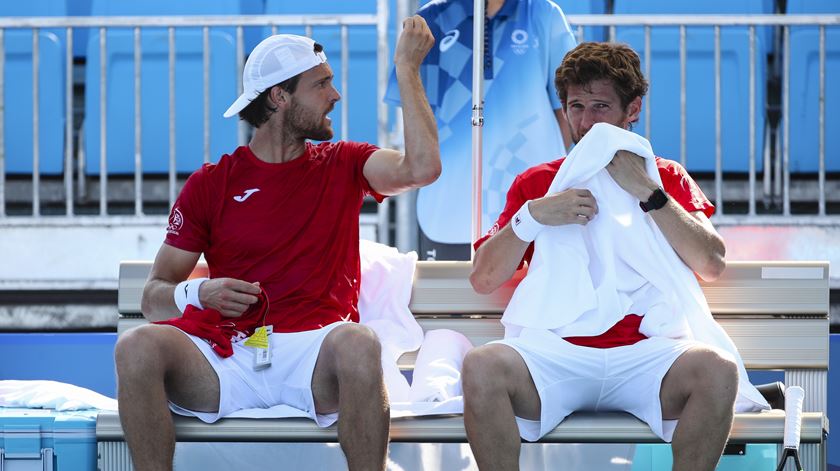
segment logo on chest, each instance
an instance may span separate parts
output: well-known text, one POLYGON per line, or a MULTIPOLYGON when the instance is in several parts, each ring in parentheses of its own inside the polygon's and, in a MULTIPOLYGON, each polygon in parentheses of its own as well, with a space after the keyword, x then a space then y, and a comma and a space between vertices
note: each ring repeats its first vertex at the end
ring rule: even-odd
POLYGON ((251 189, 245 190, 243 194, 241 195, 237 195, 233 196, 233 199, 238 202, 241 203, 247 200, 252 195, 261 190, 258 188, 253 188, 251 189))
MULTIPOLYGON (((522 55, 526 53, 530 46, 528 43, 529 35, 527 31, 523 29, 515 29, 512 33, 510 38, 511 42, 510 46, 513 52, 517 55, 522 55)), ((536 39, 534 46, 539 47, 536 39)))

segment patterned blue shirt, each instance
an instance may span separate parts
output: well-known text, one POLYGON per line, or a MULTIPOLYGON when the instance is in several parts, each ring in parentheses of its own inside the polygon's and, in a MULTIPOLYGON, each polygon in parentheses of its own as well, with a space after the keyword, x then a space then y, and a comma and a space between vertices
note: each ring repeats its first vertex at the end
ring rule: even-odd
MULTIPOLYGON (((486 46, 484 69, 483 188, 482 234, 488 229, 504 207, 507 191, 515 176, 534 165, 555 159, 566 154, 554 111, 561 107, 553 85, 555 71, 568 51, 577 44, 561 9, 550 0, 507 0, 497 14, 485 24, 486 32, 485 45, 492 44, 492 55, 486 46)), ((426 19, 436 40, 421 69, 421 76, 438 125, 443 171, 437 182, 420 189, 417 202, 417 215, 420 226, 430 239, 444 243, 471 243, 471 118, 473 0, 434 0, 417 11, 426 19)), ((393 70, 384 99, 399 106, 400 98, 395 74, 393 70)))

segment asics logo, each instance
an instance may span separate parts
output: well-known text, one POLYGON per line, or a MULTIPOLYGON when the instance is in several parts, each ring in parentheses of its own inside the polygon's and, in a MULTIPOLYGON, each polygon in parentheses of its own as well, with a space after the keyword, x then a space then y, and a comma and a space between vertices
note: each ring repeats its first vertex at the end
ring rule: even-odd
POLYGON ((439 48, 441 52, 445 52, 451 48, 457 41, 460 34, 459 30, 455 29, 446 33, 446 35, 440 40, 440 44, 439 48))
POLYGON ((233 196, 233 199, 238 202, 243 202, 248 199, 251 195, 261 190, 258 189, 260 188, 255 188, 246 190, 245 191, 243 195, 239 195, 233 196))

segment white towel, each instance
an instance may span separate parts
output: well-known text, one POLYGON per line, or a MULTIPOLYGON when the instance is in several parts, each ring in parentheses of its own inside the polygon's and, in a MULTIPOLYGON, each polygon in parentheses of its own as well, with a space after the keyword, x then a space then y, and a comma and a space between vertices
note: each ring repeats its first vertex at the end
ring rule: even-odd
POLYGON ((518 286, 502 319, 508 337, 516 337, 523 327, 549 329, 562 336, 592 336, 601 334, 626 315, 632 313, 644 315, 639 331, 646 335, 693 339, 728 351, 736 358, 741 378, 736 410, 747 411, 769 408, 767 402, 749 382, 741 358, 728 335, 714 320, 695 276, 674 251, 654 221, 639 208, 638 201, 618 186, 605 168, 618 150, 629 150, 643 157, 648 175, 657 183, 661 182, 650 143, 641 136, 605 123, 595 125, 575 147, 559 170, 548 191, 552 194, 571 188, 588 188, 598 203, 599 213, 586 226, 570 225, 547 227, 535 239, 535 252, 527 275, 518 286))
POLYGON ((409 383, 397 366, 397 359, 404 353, 419 348, 423 340, 423 331, 408 308, 417 257, 416 252, 400 253, 396 248, 365 240, 360 240, 361 282, 359 302, 360 323, 374 330, 379 338, 383 349, 382 362, 383 374, 390 401, 405 402, 409 401, 409 383))
POLYGON ((48 408, 58 411, 65 411, 95 409, 117 411, 117 401, 89 389, 61 382, 42 380, 2 380, 0 384, 0 407, 48 408))
POLYGON ((417 254, 413 252, 403 254, 393 247, 365 240, 360 240, 361 280, 359 304, 360 323, 369 327, 376 332, 388 357, 395 362, 403 353, 418 349, 423 341, 423 331, 408 308, 410 299, 417 254))
POLYGON ((441 402, 463 395, 461 383, 461 368, 465 355, 474 345, 461 333, 447 329, 437 329, 426 333, 425 338, 416 358, 410 391, 410 401, 415 402, 441 402))

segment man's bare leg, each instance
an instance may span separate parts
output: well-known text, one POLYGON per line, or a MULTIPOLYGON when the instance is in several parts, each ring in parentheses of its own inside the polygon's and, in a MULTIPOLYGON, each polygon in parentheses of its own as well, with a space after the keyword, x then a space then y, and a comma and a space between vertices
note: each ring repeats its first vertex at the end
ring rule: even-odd
POLYGON ((203 411, 217 411, 219 400, 219 390, 218 377, 199 349, 182 333, 173 327, 149 324, 131 330, 121 336, 115 348, 115 359, 118 382, 119 414, 126 441, 130 449, 135 471, 171 470, 175 444, 175 434, 167 399, 167 393, 173 401, 186 408, 203 411))
POLYGON ((339 412, 338 427, 339 440, 350 470, 384 470, 386 465, 390 420, 390 410, 381 367, 381 348, 378 338, 369 328, 356 324, 348 324, 336 328, 324 338, 313 375, 312 388, 317 413, 339 412))
POLYGON ((680 418, 672 440, 674 471, 691 470, 714 470, 721 456, 731 429, 734 413, 734 404, 738 387, 738 372, 736 364, 728 355, 709 348, 695 347, 680 356, 663 379, 660 394, 664 419, 680 418))
POLYGON ((479 468, 483 471, 492 470, 518 470, 521 443, 515 416, 535 420, 540 418, 540 400, 532 378, 522 357, 512 348, 499 344, 491 344, 472 349, 465 357, 462 369, 462 378, 465 404, 464 421, 469 442, 479 468))

